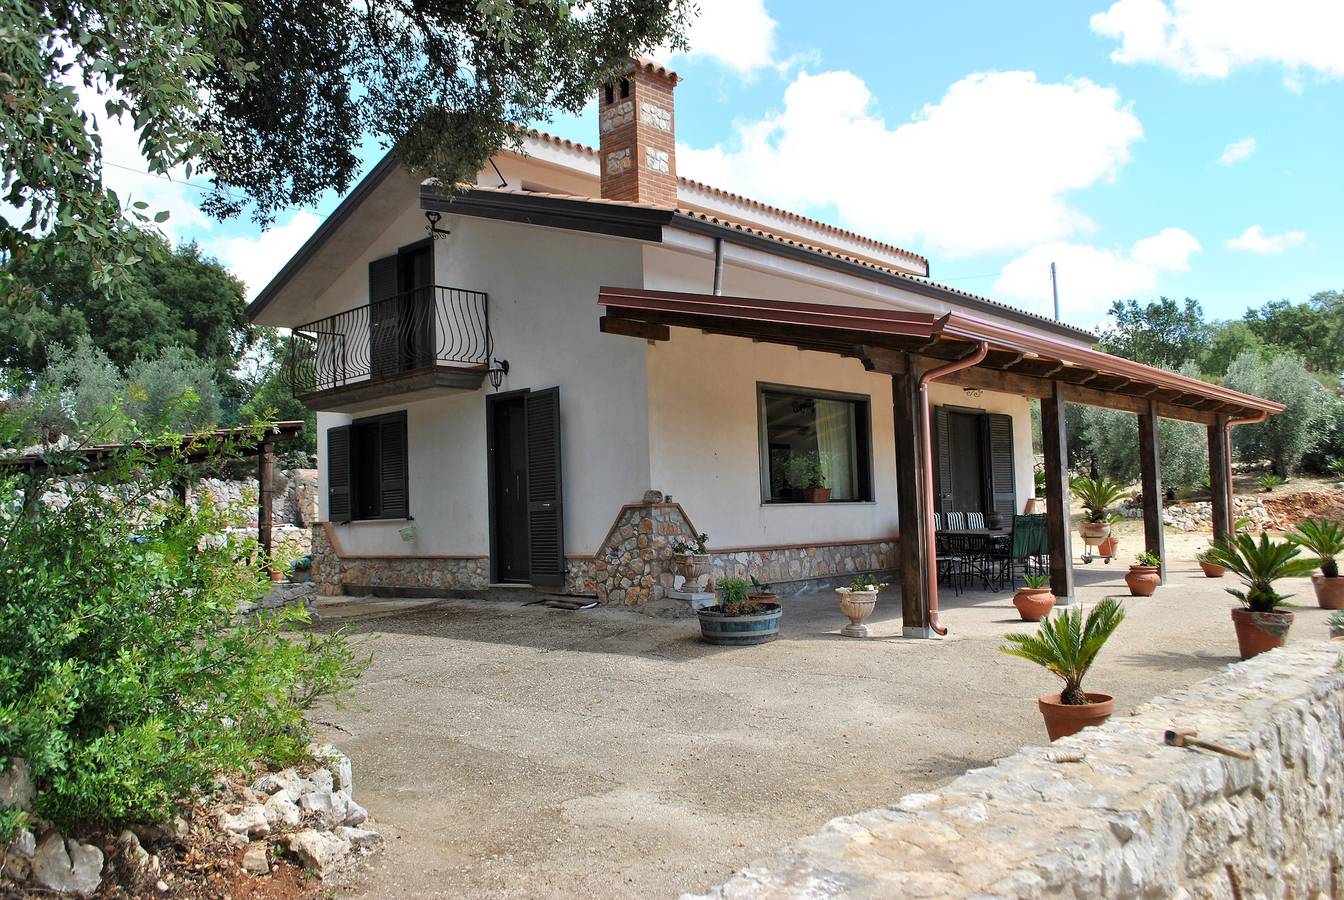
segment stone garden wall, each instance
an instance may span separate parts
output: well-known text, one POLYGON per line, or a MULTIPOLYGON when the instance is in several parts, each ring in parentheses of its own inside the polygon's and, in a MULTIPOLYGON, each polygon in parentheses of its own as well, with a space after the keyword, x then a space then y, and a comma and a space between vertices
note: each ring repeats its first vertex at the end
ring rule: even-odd
MULTIPOLYGON (((1163 523, 1184 532, 1203 531, 1212 531, 1213 523, 1212 503, 1207 500, 1166 505, 1163 509, 1163 523)), ((1260 531, 1276 526, 1273 517, 1260 498, 1238 495, 1233 498, 1234 519, 1247 521, 1251 530, 1260 531)), ((1120 508, 1119 513, 1126 518, 1143 518, 1143 508, 1132 501, 1126 501, 1120 508)))
POLYGON ((456 590, 477 590, 487 588, 489 581, 489 562, 487 557, 342 556, 333 540, 328 523, 316 523, 310 529, 313 567, 312 576, 316 592, 322 596, 335 596, 350 592, 426 593, 456 590))
MULTIPOLYGON (((955 897, 1166 897, 1223 898, 1344 896, 1344 673, 1340 672, 1341 643, 1296 643, 1226 669, 1210 679, 1145 704, 1134 713, 1046 747, 1029 747, 986 768, 970 771, 936 793, 910 794, 893 806, 837 819, 776 857, 752 866, 700 898, 955 897), (1197 729, 1201 737, 1252 752, 1252 760, 1244 761, 1208 751, 1164 746, 1163 733, 1174 725, 1197 729)), ((1034 705, 1023 700, 1022 715, 1037 715, 1034 705)))

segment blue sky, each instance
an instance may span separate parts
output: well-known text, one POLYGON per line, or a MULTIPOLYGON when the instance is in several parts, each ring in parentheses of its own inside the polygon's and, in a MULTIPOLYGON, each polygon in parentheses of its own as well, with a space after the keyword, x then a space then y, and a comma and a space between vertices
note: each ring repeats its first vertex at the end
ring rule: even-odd
MULTIPOLYGON (((1335 0, 1309 0, 1277 5, 1238 0, 1089 0, 1085 2, 839 3, 824 5, 798 0, 700 0, 702 15, 691 35, 692 51, 670 59, 684 80, 676 92, 679 173, 900 244, 929 256, 935 280, 1042 311, 1049 309, 1048 262, 1058 261, 1066 319, 1094 326, 1114 297, 1195 296, 1214 317, 1227 318, 1274 298, 1304 299, 1319 289, 1344 289, 1344 184, 1339 171, 1344 127, 1344 5, 1335 0)), ((128 175, 130 186, 174 209, 173 235, 195 238, 258 289, 336 201, 282 215, 276 229, 262 236, 246 222, 212 223, 190 209, 197 192, 128 175)), ((596 142, 595 116, 553 121, 546 130, 587 143, 596 142)))

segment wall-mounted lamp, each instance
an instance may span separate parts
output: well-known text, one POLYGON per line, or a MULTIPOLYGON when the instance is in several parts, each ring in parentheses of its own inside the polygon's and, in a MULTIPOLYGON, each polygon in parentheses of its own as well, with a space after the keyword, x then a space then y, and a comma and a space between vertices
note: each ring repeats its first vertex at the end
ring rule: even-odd
POLYGON ((498 389, 501 385, 505 376, 507 375, 510 369, 510 363, 506 360, 495 359, 486 371, 493 388, 498 389))
POLYGON ((435 240, 444 239, 452 233, 448 230, 439 228, 438 225, 441 219, 441 213, 432 210, 424 212, 428 223, 426 229, 431 239, 435 240))
POLYGON ((983 392, 981 389, 967 387, 962 389, 965 397, 970 398, 978 398, 982 396, 983 392))

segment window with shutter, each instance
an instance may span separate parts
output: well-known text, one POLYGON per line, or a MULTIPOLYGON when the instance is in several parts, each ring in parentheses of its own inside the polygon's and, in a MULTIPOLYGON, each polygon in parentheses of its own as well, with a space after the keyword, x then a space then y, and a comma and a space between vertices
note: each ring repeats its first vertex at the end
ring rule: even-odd
POLYGON ((378 422, 380 454, 379 461, 381 518, 403 518, 408 517, 407 450, 405 413, 385 418, 378 422))
POLYGON ((348 522, 352 519, 351 490, 351 426, 339 426, 328 429, 326 446, 328 485, 328 520, 332 522, 348 522))
POLYGON ((1007 522, 1017 512, 1013 435, 1013 421, 1011 416, 1000 414, 987 414, 988 445, 988 468, 992 508, 1002 514, 1007 522))

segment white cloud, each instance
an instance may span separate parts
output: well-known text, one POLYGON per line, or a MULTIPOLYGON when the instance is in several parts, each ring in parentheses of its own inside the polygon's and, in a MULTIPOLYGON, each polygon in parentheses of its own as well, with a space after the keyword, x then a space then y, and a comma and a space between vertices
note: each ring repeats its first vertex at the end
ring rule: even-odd
POLYGON ((678 169, 686 176, 799 211, 833 209, 844 225, 872 236, 956 256, 1019 249, 1094 229, 1091 219, 1067 203, 1068 193, 1110 181, 1130 158, 1130 145, 1142 138, 1142 124, 1114 90, 1084 79, 1042 84, 1031 71, 975 73, 952 85, 938 103, 925 105, 911 121, 892 128, 874 111, 874 99, 865 83, 853 73, 837 71, 813 75, 801 72, 785 91, 783 110, 738 127, 737 147, 678 148, 678 169))
POLYGON ((1276 255, 1284 252, 1291 247, 1303 244, 1309 235, 1303 231, 1290 231, 1275 235, 1266 234, 1262 226, 1258 224, 1248 227, 1241 235, 1226 242, 1229 249, 1263 255, 1276 255))
POLYGON ((775 32, 778 25, 765 8, 764 0, 711 0, 701 4, 699 14, 690 25, 687 35, 689 51, 673 53, 664 48, 652 54, 662 62, 671 62, 680 57, 708 57, 743 74, 749 74, 759 69, 775 65, 775 32))
POLYGON ((204 249, 217 258, 245 283, 249 301, 255 296, 293 255, 324 219, 308 210, 300 210, 292 215, 286 223, 275 226, 255 237, 240 236, 213 241, 204 249))
POLYGON ((1117 63, 1153 63, 1191 77, 1224 78, 1237 69, 1262 63, 1283 66, 1287 85, 1300 84, 1299 73, 1310 70, 1329 78, 1344 77, 1344 5, 1337 0, 1280 0, 1274 4, 1258 0, 1117 0, 1105 11, 1091 16, 1092 31, 1120 41, 1110 58, 1117 63))
POLYGON ((1254 137, 1247 137, 1229 144, 1224 149, 1221 155, 1214 161, 1217 165, 1230 166, 1245 160, 1255 153, 1258 144, 1254 137))
POLYGON ((1062 315, 1069 322, 1089 326, 1103 319, 1113 300, 1155 291, 1163 273, 1189 270, 1190 258, 1202 249, 1198 240, 1184 229, 1169 227, 1157 234, 1137 241, 1126 251, 1068 242, 1051 242, 1035 246, 1006 266, 996 281, 991 295, 1001 301, 1016 303, 1035 312, 1050 315, 1053 309, 1049 271, 1051 261, 1057 264, 1062 315))

